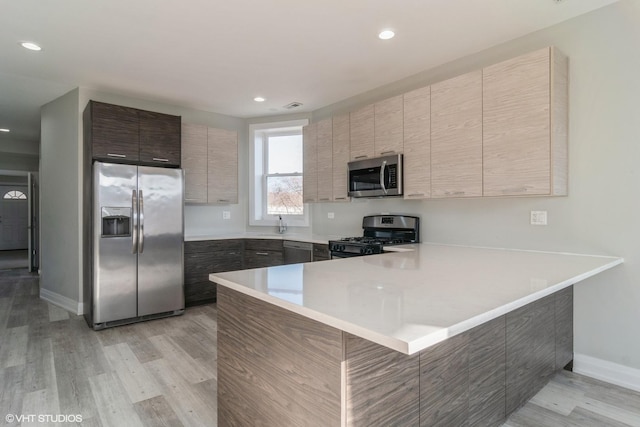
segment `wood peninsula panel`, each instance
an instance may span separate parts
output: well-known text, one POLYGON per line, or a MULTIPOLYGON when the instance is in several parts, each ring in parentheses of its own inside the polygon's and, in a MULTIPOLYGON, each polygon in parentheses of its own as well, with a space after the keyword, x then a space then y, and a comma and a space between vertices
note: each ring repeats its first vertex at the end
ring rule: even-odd
POLYGON ((374 147, 376 156, 401 153, 403 149, 403 95, 400 95, 378 102, 374 104, 374 147))
POLYGON ((505 388, 506 372, 506 355, 505 350, 506 328, 506 320, 504 315, 471 330, 469 344, 469 425, 486 427, 502 425, 506 417, 505 410, 506 392, 505 388))
POLYGON ((431 85, 431 185, 432 197, 479 197, 483 195, 482 180, 483 171, 482 98, 482 71, 478 70, 435 84, 431 85))
POLYGON ((420 374, 420 354, 409 356, 355 336, 345 333, 346 363, 346 385, 347 425, 368 427, 381 426, 418 426, 420 421, 420 374))
POLYGON ((420 426, 466 426, 469 416, 469 333, 464 333, 450 338, 420 352, 420 426))
POLYGON ((317 154, 317 127, 315 123, 303 127, 303 203, 310 203, 317 202, 318 194, 317 154))
POLYGON ((345 201, 349 200, 348 191, 348 164, 350 157, 350 123, 349 114, 347 113, 333 117, 333 145, 332 149, 333 153, 332 163, 333 167, 333 201, 345 201))
POLYGON ((350 113, 350 159, 354 160, 374 157, 374 105, 371 104, 350 113))
POLYGON ((564 367, 573 360, 573 286, 572 286, 558 292, 555 297, 556 335, 556 361, 555 365, 556 369, 560 369, 564 367))
POLYGON ((233 204, 238 204, 238 144, 237 131, 232 131, 224 129, 208 128, 208 203, 233 204))
POLYGON ((431 196, 431 123, 430 119, 431 87, 427 86, 404 94, 404 145, 404 199, 416 199, 427 198, 431 196))
POLYGON ((317 121, 317 194, 318 202, 330 202, 333 198, 333 129, 332 118, 317 121))
POLYGON ((207 203, 207 183, 208 179, 207 156, 207 126, 203 125, 184 123, 182 126, 182 157, 181 161, 185 176, 185 202, 190 203, 207 203))
POLYGON ((218 427, 259 425, 265 427, 300 426, 341 426, 342 366, 343 356, 342 331, 266 303, 221 286, 218 291, 218 427))
POLYGON ((550 378, 555 370, 556 355, 555 350, 556 341, 555 336, 555 294, 529 304, 506 315, 506 415, 510 414, 525 403, 543 387, 550 378))

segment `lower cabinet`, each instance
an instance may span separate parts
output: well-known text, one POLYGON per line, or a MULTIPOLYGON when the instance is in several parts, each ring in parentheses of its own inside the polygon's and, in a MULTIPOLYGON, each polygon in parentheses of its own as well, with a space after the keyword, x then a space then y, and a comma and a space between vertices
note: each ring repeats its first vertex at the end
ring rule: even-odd
POLYGON ((244 268, 249 269, 281 265, 284 263, 283 254, 283 241, 278 239, 245 239, 244 260, 244 268))
POLYGON ((185 298, 185 306, 192 306, 216 301, 216 284, 209 280, 208 274, 243 269, 243 251, 244 243, 240 238, 231 240, 217 240, 185 242, 184 276, 185 298))
MULTIPOLYGON (((187 241, 184 247, 184 277, 185 303, 187 307, 202 304, 216 302, 216 283, 209 281, 209 274, 236 270, 257 268, 284 265, 283 241, 279 239, 226 239, 221 240, 187 241)), ((328 245, 313 243, 313 261, 330 260, 328 245)))

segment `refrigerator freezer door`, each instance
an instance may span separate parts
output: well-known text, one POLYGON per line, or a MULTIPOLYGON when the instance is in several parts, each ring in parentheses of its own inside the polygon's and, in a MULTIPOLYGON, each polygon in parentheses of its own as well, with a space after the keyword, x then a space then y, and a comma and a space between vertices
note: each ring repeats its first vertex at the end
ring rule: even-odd
POLYGON ((183 170, 177 169, 138 166, 138 186, 140 222, 138 244, 138 316, 142 316, 184 309, 183 266, 183 170))
POLYGON ((137 190, 137 167, 131 165, 111 164, 95 162, 94 166, 93 223, 93 323, 101 323, 137 317, 137 263, 134 251, 133 229, 135 225, 134 210, 132 196, 137 190))

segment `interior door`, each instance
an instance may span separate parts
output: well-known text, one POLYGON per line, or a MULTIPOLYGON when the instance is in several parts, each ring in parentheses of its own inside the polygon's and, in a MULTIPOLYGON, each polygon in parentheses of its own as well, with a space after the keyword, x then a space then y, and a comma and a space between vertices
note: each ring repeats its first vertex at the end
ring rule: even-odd
POLYGON ((19 250, 28 248, 28 235, 27 231, 28 215, 28 209, 27 190, 24 185, 2 185, 0 188, 0 250, 19 250))

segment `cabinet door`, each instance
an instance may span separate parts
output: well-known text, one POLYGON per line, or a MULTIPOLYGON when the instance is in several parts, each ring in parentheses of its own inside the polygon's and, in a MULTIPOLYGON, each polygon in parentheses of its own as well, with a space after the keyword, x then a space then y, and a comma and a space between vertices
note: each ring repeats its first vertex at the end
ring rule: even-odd
POLYGON ((284 263, 283 252, 278 251, 258 250, 244 250, 244 269, 258 268, 282 265, 284 263))
POLYGON ((430 156, 430 134, 431 130, 430 119, 430 95, 431 87, 427 86, 404 94, 404 169, 404 198, 410 199, 430 198, 431 187, 430 174, 431 161, 430 156))
POLYGON ((238 150, 237 131, 233 131, 222 129, 208 128, 208 203, 233 204, 238 204, 238 150))
POLYGON ((318 194, 317 156, 317 127, 315 123, 303 127, 303 199, 304 203, 310 203, 317 202, 318 194))
POLYGON ((181 158, 181 118, 177 116, 139 110, 138 114, 139 118, 139 139, 140 143, 139 154, 139 159, 141 163, 157 166, 174 166, 179 167, 181 158))
POLYGON ((350 113, 350 156, 351 160, 361 159, 374 157, 374 105, 372 104, 350 113))
POLYGON ((91 101, 90 106, 92 158, 94 159, 110 161, 135 162, 139 161, 139 127, 138 110, 131 108, 91 101))
POLYGON ((482 137, 482 71, 479 70, 431 85, 431 171, 432 197, 482 197, 482 154, 483 150, 482 137))
POLYGON ((185 203, 207 203, 207 135, 208 131, 206 126, 202 125, 183 123, 182 126, 182 139, 181 162, 185 177, 185 203))
POLYGON ((483 168, 484 196, 525 195, 539 195, 550 194, 550 49, 547 48, 487 67, 483 71, 483 168))
POLYGON ((403 96, 399 95, 379 102, 374 105, 374 119, 375 155, 378 156, 403 152, 403 96))
POLYGON ((332 161, 333 165, 333 201, 345 201, 349 200, 348 193, 348 163, 350 154, 349 149, 349 141, 350 137, 349 124, 349 113, 333 117, 333 144, 332 149, 333 153, 333 157, 332 161))
POLYGON ((332 200, 333 196, 333 162, 332 133, 332 119, 328 118, 318 122, 316 127, 317 131, 317 196, 318 202, 328 202, 332 200))

